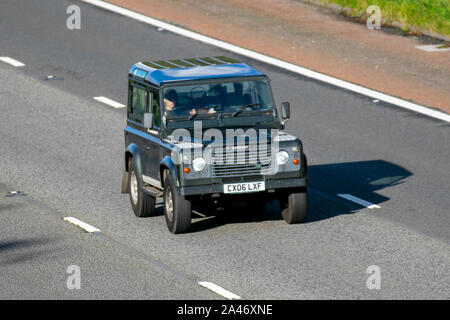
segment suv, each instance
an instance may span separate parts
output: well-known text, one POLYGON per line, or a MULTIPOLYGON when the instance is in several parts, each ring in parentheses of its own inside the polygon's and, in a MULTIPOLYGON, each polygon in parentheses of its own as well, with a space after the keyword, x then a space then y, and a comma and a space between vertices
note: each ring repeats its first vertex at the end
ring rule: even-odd
POLYGON ((227 208, 231 203, 244 201, 249 203, 253 210, 262 211, 268 201, 279 200, 282 216, 288 224, 304 222, 307 212, 307 162, 300 139, 281 130, 290 116, 290 103, 284 102, 281 106, 281 121, 275 105, 268 77, 249 65, 228 57, 211 57, 154 61, 134 64, 129 70, 128 81, 127 124, 124 131, 125 141, 125 164, 121 192, 129 193, 132 209, 137 217, 154 216, 156 199, 162 197, 166 224, 172 233, 184 233, 190 228, 192 206, 212 205, 227 208))

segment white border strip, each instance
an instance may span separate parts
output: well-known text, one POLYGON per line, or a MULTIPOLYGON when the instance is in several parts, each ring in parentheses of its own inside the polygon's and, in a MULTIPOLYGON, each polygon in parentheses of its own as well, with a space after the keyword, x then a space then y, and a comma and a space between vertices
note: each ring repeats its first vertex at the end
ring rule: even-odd
POLYGON ((356 203, 366 208, 371 209, 377 209, 382 208, 379 206, 374 204, 349 194, 337 194, 338 196, 348 200, 356 203))
POLYGON ((414 47, 423 51, 430 52, 441 52, 450 51, 450 48, 441 48, 439 47, 443 45, 441 44, 437 44, 439 45, 421 45, 414 47))
POLYGON ((82 1, 125 16, 183 36, 215 46, 220 48, 270 64, 313 79, 317 80, 364 95, 390 103, 406 109, 414 111, 443 121, 450 122, 450 115, 439 111, 398 98, 373 90, 342 80, 296 65, 252 51, 229 43, 211 38, 161 21, 100 0, 82 0, 82 1))
POLYGON ((123 108, 126 106, 122 104, 108 98, 106 97, 101 96, 92 98, 98 101, 108 105, 115 108, 123 108))
POLYGON ((3 56, 4 57, 0 57, 0 61, 4 62, 11 65, 15 67, 21 67, 25 66, 25 64, 19 61, 12 58, 3 56))
POLYGON ((210 290, 230 300, 236 299, 240 299, 242 298, 233 293, 211 282, 198 282, 201 286, 205 287, 210 290))
POLYGON ((73 224, 90 233, 95 232, 101 232, 100 230, 84 222, 73 217, 64 217, 63 220, 73 224))

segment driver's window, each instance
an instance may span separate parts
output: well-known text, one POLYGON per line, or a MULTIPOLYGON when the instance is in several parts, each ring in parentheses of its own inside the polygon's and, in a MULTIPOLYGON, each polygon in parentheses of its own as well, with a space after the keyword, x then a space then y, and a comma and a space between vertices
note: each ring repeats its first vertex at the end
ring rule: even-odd
POLYGON ((143 119, 143 116, 147 109, 148 99, 147 89, 135 86, 132 86, 132 90, 131 103, 129 113, 129 117, 132 118, 137 121, 142 123, 143 119))
POLYGON ((159 98, 159 92, 157 91, 153 91, 152 89, 151 94, 151 111, 154 115, 154 125, 155 129, 159 130, 161 127, 161 114, 159 98))

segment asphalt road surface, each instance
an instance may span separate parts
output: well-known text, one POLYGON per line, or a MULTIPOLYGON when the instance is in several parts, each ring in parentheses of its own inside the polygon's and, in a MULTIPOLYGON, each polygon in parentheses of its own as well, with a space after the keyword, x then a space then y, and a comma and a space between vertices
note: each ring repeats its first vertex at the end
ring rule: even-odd
POLYGON ((42 298, 99 299, 219 299, 224 297, 199 285, 200 281, 211 282, 245 299, 450 299, 450 196, 450 128, 448 124, 318 82, 191 40, 80 2, 51 0, 35 1, 2 0, 0 6, 0 56, 12 57, 26 65, 17 68, 0 61, 0 299, 42 298), (128 196, 119 193, 123 166, 125 109, 116 109, 92 99, 101 95, 126 105, 128 68, 137 61, 165 58, 209 56, 228 55, 248 62, 271 77, 276 102, 291 101, 292 116, 286 131, 301 137, 309 162, 310 195, 308 220, 306 224, 288 225, 282 220, 276 202, 269 204, 265 212, 248 214, 246 207, 206 218, 196 216, 190 233, 174 236, 167 230, 160 204, 158 217, 136 219, 131 209, 128 196), (66 9, 72 3, 81 7, 81 30, 68 30, 66 9), (381 267, 381 288, 369 290, 367 268, 373 265, 381 267), (72 265, 80 266, 81 289, 67 289, 68 269, 72 265), (96 233, 88 233, 65 221, 63 217, 75 217, 101 230, 96 233), (371 210, 337 195, 348 194, 380 206, 371 210), (55 80, 45 80, 48 75, 56 76, 55 80))

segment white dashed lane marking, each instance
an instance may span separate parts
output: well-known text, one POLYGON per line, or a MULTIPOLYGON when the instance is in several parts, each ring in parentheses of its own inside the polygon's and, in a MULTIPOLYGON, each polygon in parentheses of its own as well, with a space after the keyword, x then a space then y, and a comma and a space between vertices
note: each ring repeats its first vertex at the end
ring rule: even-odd
POLYGON ((349 194, 337 194, 338 196, 348 200, 356 203, 366 208, 373 209, 378 209, 382 207, 364 200, 349 194))
POLYGON ((1 61, 5 63, 9 64, 15 67, 21 67, 25 66, 25 64, 19 61, 9 57, 3 57, 5 56, 1 57, 0 56, 0 61, 1 61))
POLYGON ((200 285, 224 297, 230 300, 234 300, 241 299, 241 297, 217 285, 211 282, 199 282, 200 285))
POLYGON ((76 218, 72 217, 64 217, 64 221, 66 221, 75 225, 79 227, 89 233, 96 232, 101 232, 100 230, 76 218))
POLYGON ((123 108, 126 106, 122 104, 110 99, 103 96, 94 97, 94 99, 98 101, 108 105, 115 108, 123 108))

